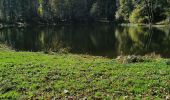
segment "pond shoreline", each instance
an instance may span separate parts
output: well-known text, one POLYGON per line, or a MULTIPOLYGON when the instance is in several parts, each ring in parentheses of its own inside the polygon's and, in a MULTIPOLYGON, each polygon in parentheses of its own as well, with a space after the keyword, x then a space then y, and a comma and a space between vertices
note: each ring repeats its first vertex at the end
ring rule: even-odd
POLYGON ((151 24, 153 25, 147 24, 140 24, 126 23, 121 23, 117 25, 124 26, 132 26, 139 27, 137 26, 148 27, 159 27, 157 28, 162 27, 170 27, 170 24, 151 24))
POLYGON ((119 23, 115 21, 110 21, 112 22, 108 21, 98 20, 100 21, 86 22, 65 22, 51 23, 30 23, 22 22, 24 23, 20 22, 11 24, 4 23, 0 23, 0 29, 4 28, 17 27, 19 28, 31 26, 52 26, 63 25, 67 24, 65 25, 74 24, 90 24, 99 23, 103 23, 103 24, 105 23, 114 24, 122 26, 134 26, 138 27, 136 26, 151 27, 170 27, 170 24, 151 24, 153 25, 147 24, 140 24, 126 23, 119 23))
POLYGON ((88 24, 101 23, 105 23, 116 24, 116 22, 115 21, 101 20, 97 20, 93 21, 74 21, 76 22, 72 21, 61 21, 50 23, 37 22, 33 23, 23 22, 17 22, 9 24, 7 23, 0 23, 0 28, 4 28, 15 27, 20 27, 35 26, 52 26, 63 25, 67 24, 65 25, 70 24, 88 24))

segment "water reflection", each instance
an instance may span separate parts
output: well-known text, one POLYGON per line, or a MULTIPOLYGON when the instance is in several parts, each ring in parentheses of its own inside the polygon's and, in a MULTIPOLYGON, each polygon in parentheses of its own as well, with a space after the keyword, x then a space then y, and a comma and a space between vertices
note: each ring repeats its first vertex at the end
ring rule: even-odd
POLYGON ((154 53, 162 55, 164 57, 170 57, 170 39, 169 41, 170 35, 170 29, 168 28, 152 28, 150 29, 146 27, 121 27, 115 30, 117 31, 115 32, 117 40, 118 40, 118 46, 119 50, 117 51, 121 51, 124 54, 137 54, 144 55, 150 53, 154 53))
POLYGON ((79 24, 75 25, 61 25, 54 27, 37 27, 19 28, 15 28, 1 29, 0 32, 0 41, 6 43, 14 49, 18 51, 52 51, 57 52, 63 49, 67 49, 70 53, 87 54, 100 56, 115 57, 119 55, 138 54, 142 55, 155 52, 156 54, 160 54, 164 57, 170 57, 170 28, 152 28, 150 29, 146 27, 134 27, 136 26, 126 27, 117 26, 106 24, 90 24, 82 25, 79 24))

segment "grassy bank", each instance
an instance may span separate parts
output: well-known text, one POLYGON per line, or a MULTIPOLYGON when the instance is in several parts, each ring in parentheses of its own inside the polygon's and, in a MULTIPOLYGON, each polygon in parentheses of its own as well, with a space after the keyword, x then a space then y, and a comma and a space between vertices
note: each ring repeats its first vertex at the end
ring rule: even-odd
POLYGON ((71 99, 100 99, 104 98, 109 100, 117 98, 118 99, 170 99, 170 66, 167 64, 165 59, 160 58, 146 59, 142 62, 121 64, 114 59, 109 59, 100 57, 96 57, 84 55, 60 54, 49 55, 41 53, 21 52, 10 51, 9 49, 3 49, 4 46, 1 46, 0 53, 0 99, 45 99, 43 100, 58 99, 68 98, 71 99))

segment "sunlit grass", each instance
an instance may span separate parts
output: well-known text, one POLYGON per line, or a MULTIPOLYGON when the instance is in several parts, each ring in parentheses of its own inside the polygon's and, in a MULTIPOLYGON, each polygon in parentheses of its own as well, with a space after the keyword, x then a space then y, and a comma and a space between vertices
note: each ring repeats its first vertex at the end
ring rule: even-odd
POLYGON ((170 66, 166 64, 167 60, 160 58, 154 58, 150 60, 144 60, 143 62, 135 63, 127 63, 123 64, 118 62, 114 59, 109 59, 100 57, 96 57, 84 55, 58 54, 51 55, 40 53, 22 52, 18 52, 7 50, 0 50, 0 99, 44 99, 44 100, 57 98, 56 99, 70 98, 77 99, 85 98, 92 99, 108 99, 108 100, 117 98, 118 99, 162 99, 169 98, 170 92, 170 66))

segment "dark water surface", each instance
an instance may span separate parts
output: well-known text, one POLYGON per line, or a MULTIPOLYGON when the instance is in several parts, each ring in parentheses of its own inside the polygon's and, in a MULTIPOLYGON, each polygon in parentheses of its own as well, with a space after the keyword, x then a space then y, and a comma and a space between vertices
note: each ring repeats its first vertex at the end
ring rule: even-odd
POLYGON ((62 51, 67 52, 78 54, 86 54, 98 56, 112 57, 116 57, 119 55, 127 55, 131 54, 142 55, 153 53, 159 54, 163 57, 170 57, 170 28, 166 27, 160 28, 153 28, 129 26, 128 27, 118 26, 107 24, 78 24, 74 25, 60 25, 53 27, 52 26, 46 27, 38 27, 16 28, 12 28, 0 29, 0 41, 6 44, 11 47, 17 51, 42 51, 46 52, 51 51, 58 52, 62 51))

